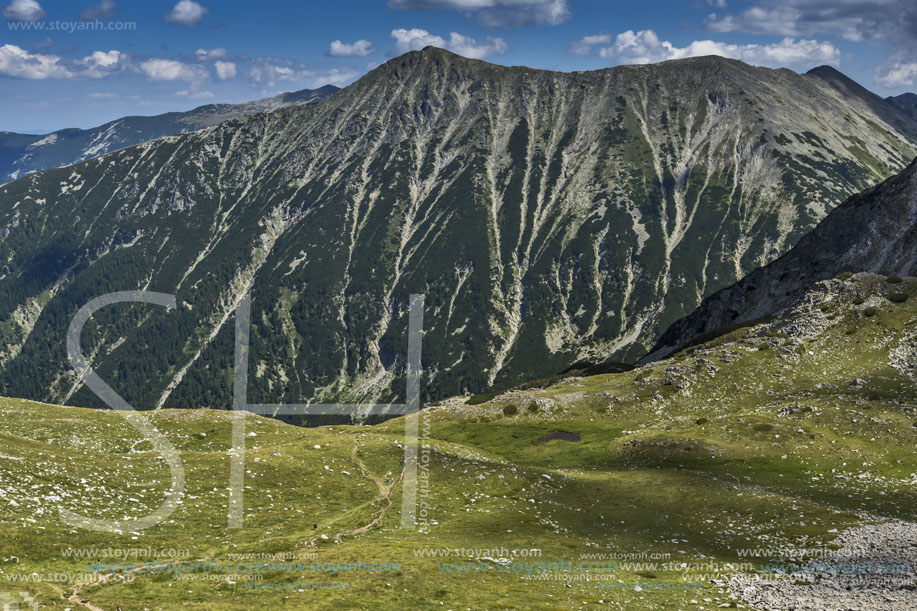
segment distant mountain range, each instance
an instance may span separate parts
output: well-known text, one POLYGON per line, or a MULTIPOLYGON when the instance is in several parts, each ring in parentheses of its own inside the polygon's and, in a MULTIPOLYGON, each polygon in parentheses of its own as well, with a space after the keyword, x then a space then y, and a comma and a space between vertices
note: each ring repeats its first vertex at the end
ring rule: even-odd
POLYGON ((817 281, 835 277, 845 272, 869 272, 890 276, 913 276, 917 271, 917 159, 905 171, 875 187, 853 197, 830 213, 818 226, 785 255, 767 266, 753 272, 739 282, 708 297, 695 312, 674 324, 663 336, 649 360, 663 356, 685 345, 697 336, 731 325, 745 323, 774 314, 799 299, 817 281))
POLYGON ((317 101, 335 92, 339 88, 329 85, 318 89, 292 92, 253 102, 238 104, 215 104, 205 105, 186 112, 172 112, 154 116, 128 116, 91 129, 65 129, 43 135, 29 135, 0 131, 0 184, 37 171, 73 164, 122 148, 165 136, 192 131, 230 119, 261 112, 270 112, 290 105, 317 101))
POLYGON ((886 98, 887 103, 888 102, 913 119, 917 121, 917 94, 911 93, 906 93, 898 96, 886 98))
POLYGON ((712 56, 571 74, 498 66, 429 48, 397 57, 324 100, 236 118, 191 133, 164 137, 65 168, 40 172, 0 187, 0 395, 92 406, 100 404, 76 379, 63 349, 67 326, 78 307, 106 292, 142 288, 175 294, 181 307, 169 312, 150 306, 116 306, 97 314, 84 337, 84 350, 100 374, 138 407, 229 407, 232 394, 233 312, 245 293, 253 296, 249 401, 269 403, 314 400, 402 401, 409 294, 426 295, 423 398, 433 399, 546 376, 585 360, 635 361, 654 345, 662 332, 709 296, 787 252, 841 201, 897 173, 917 156, 917 121, 829 67, 801 75, 712 56))

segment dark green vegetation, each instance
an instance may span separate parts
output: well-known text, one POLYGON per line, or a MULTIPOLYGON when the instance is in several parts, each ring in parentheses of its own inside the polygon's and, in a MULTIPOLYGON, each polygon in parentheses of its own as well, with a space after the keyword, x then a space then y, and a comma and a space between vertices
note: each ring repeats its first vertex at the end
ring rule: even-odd
MULTIPOLYGON (((904 303, 909 295, 895 288, 903 282, 901 275, 914 275, 917 258, 917 226, 913 223, 917 215, 917 159, 902 173, 863 193, 854 196, 831 212, 820 224, 785 255, 772 263, 753 272, 739 282, 706 298, 697 310, 670 327, 661 338, 649 360, 731 328, 741 327, 777 311, 799 298, 814 282, 830 278, 846 280, 852 277, 853 271, 867 271, 887 275, 888 290, 884 297, 895 303, 904 303)), ((853 295, 853 303, 858 306, 867 302, 866 295, 853 295)), ((863 312, 868 316, 876 314, 875 304, 869 303, 863 312)))
POLYGON ((840 201, 900 169, 916 155, 917 126, 893 107, 876 107, 874 96, 847 92, 824 74, 800 75, 713 57, 568 74, 494 66, 429 48, 396 58, 323 101, 221 123, 195 133, 168 137, 71 166, 39 173, 0 187, 0 395, 95 407, 100 402, 77 383, 63 352, 66 328, 77 307, 106 292, 141 288, 175 294, 180 307, 170 313, 152 306, 115 306, 99 313, 86 329, 82 346, 99 373, 136 407, 227 408, 231 403, 232 313, 245 292, 253 295, 250 401, 263 402, 403 400, 408 295, 426 295, 423 392, 426 400, 485 391, 556 374, 581 361, 631 361, 645 353, 666 326, 693 310, 702 298, 784 252, 840 201))
MULTIPOLYGON (((741 549, 831 546, 837 532, 866 520, 917 519, 915 367, 917 363, 917 278, 894 284, 865 273, 817 284, 787 312, 634 371, 569 379, 548 387, 509 391, 475 407, 451 400, 422 412, 420 428, 428 472, 426 523, 400 530, 402 419, 370 427, 299 428, 256 417, 249 418, 246 460, 245 529, 226 528, 231 413, 169 410, 147 415, 183 454, 189 493, 168 522, 142 533, 98 534, 62 526, 58 506, 109 519, 141 514, 158 505, 170 476, 161 461, 116 413, 0 399, 0 569, 3 574, 74 574, 78 583, 17 582, 49 609, 85 608, 61 595, 101 608, 200 609, 304 608, 319 609, 491 609, 670 609, 740 605, 721 585, 745 562, 751 574, 779 556, 741 557, 741 549), (246 590, 244 574, 176 580, 166 575, 139 575, 127 586, 102 572, 82 577, 86 561, 61 554, 69 548, 188 549, 190 559, 232 560, 230 554, 314 554, 323 562, 399 562, 398 571, 329 574, 274 570, 256 572, 266 584, 322 582, 348 583, 347 591, 246 590), (439 562, 469 562, 468 558, 424 556, 439 549, 540 550, 540 556, 516 554, 514 560, 596 562, 615 554, 638 554, 638 561, 619 560, 610 580, 525 579, 523 574, 442 571, 439 562), (868 318, 853 300, 859 294, 877 313, 868 318), (700 590, 662 589, 671 583, 699 583, 700 590), (887 299, 893 290, 911 296, 902 304, 887 299), (616 584, 621 589, 599 589, 598 583, 616 584), (506 416, 510 404, 521 408, 506 416)), ((494 566, 501 552, 483 552, 482 566, 494 566)))

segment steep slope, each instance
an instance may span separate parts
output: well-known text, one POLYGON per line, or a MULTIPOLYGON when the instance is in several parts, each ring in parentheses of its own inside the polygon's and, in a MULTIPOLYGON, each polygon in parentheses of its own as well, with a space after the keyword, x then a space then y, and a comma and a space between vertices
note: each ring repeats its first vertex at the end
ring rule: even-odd
POLYGON ((674 324, 664 335, 649 358, 656 358, 684 345, 694 337, 730 324, 743 323, 772 314, 798 298, 813 282, 834 277, 844 272, 866 271, 888 275, 909 276, 917 273, 917 159, 905 171, 877 186, 851 198, 833 211, 809 234, 784 256, 764 268, 755 271, 738 283, 707 298, 695 312, 674 324))
POLYGON ((917 94, 911 93, 906 93, 898 96, 886 98, 886 101, 897 108, 912 119, 917 120, 917 94))
POLYGON ((900 99, 890 98, 883 99, 831 66, 819 66, 806 73, 810 77, 820 79, 840 93, 843 98, 849 100, 856 100, 860 103, 868 105, 871 110, 885 122, 896 127, 900 130, 907 131, 913 126, 913 122, 916 118, 912 110, 908 108, 906 104, 902 104, 900 99))
POLYGON ((232 313, 246 291, 253 299, 250 401, 271 403, 316 399, 403 400, 408 295, 425 294, 424 396, 442 397, 555 373, 578 361, 610 355, 624 361, 644 354, 662 330, 697 306, 702 298, 785 252, 838 202, 900 169, 917 154, 914 124, 890 125, 865 102, 814 76, 753 67, 716 57, 569 74, 495 66, 430 48, 394 59, 321 103, 261 114, 131 148, 76 166, 37 174, 0 188, 0 335, 0 391, 9 395, 98 406, 74 377, 62 348, 67 325, 77 307, 108 291, 142 288, 177 294, 178 310, 121 306, 99 313, 83 340, 100 373, 139 406, 229 406, 233 347, 232 313))
POLYGON ((33 172, 72 164, 116 150, 165 136, 192 131, 231 119, 261 112, 269 112, 289 105, 317 101, 334 93, 338 88, 330 85, 314 90, 304 90, 287 93, 257 101, 239 104, 210 104, 184 112, 174 112, 153 116, 128 116, 91 129, 66 129, 43 135, 29 135, 0 131, 0 184, 33 172))

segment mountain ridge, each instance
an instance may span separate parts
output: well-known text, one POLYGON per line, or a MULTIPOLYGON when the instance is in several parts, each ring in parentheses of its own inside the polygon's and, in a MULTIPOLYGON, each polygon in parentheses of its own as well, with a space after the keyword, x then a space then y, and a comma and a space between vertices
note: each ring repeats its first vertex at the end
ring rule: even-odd
POLYGON ((72 167, 38 173, 0 187, 0 394, 99 406, 73 376, 62 350, 51 345, 77 308, 104 292, 142 288, 175 294, 183 307, 168 313, 120 307, 121 315, 99 313, 100 335, 87 337, 84 349, 105 379, 113 379, 137 407, 228 406, 232 343, 231 315, 244 294, 252 294, 252 398, 267 402, 402 400, 408 294, 425 293, 428 310, 424 349, 426 399, 455 395, 557 373, 579 361, 609 356, 628 361, 642 356, 664 329, 698 305, 702 298, 784 253, 841 200, 897 171, 917 155, 917 140, 871 111, 870 100, 850 99, 822 79, 712 57, 567 74, 501 67, 435 49, 396 57, 324 101, 231 120, 195 132, 134 146, 72 167))
POLYGON ((237 116, 275 110, 287 105, 317 101, 334 93, 338 88, 330 84, 318 89, 283 93, 256 101, 234 104, 205 104, 186 111, 174 111, 153 115, 128 115, 89 129, 65 128, 45 134, 23 134, 12 132, 0 132, 0 184, 33 172, 73 164, 99 155, 161 137, 197 130, 237 116))

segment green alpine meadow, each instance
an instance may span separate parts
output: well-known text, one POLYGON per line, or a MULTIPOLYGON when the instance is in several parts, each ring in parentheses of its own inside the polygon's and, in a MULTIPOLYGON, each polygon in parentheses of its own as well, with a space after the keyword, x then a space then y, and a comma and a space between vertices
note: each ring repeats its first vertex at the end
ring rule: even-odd
POLYGON ((917 10, 911 0, 666 0, 632 4, 585 0, 397 0, 323 3, 190 0, 0 0, 0 611, 246 611, 263 609, 385 611, 715 611, 911 611, 917 607, 917 65, 917 10))
POLYGON ((917 420, 913 373, 917 362, 917 282, 862 273, 817 283, 785 313, 766 322, 746 325, 630 372, 540 380, 484 400, 450 399, 429 405, 419 413, 418 524, 402 529, 404 416, 377 425, 298 427, 258 416, 215 410, 160 410, 144 416, 170 439, 186 468, 187 488, 182 502, 165 522, 141 532, 94 533, 61 523, 60 509, 113 520, 150 513, 169 491, 169 469, 117 412, 54 406, 14 399, 0 400, 0 483, 3 587, 28 593, 44 609, 246 609, 259 608, 330 609, 686 609, 700 606, 754 609, 908 608, 913 578, 917 420), (233 420, 247 419, 244 528, 228 528, 233 420), (830 572, 852 566, 889 571, 890 584, 831 584, 830 572), (877 596, 898 606, 869 606, 877 596))

